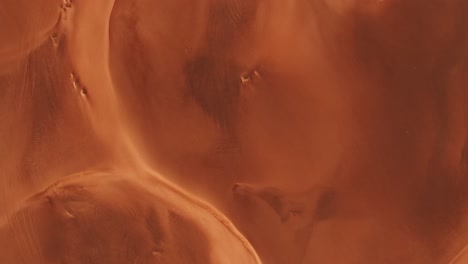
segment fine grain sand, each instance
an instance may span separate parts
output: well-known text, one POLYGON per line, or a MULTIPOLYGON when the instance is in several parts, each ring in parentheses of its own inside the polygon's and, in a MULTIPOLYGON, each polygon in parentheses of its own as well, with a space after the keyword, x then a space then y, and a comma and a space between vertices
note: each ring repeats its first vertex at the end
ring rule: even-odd
POLYGON ((462 0, 62 0, 0 0, 0 262, 8 264, 31 263, 185 263, 348 264, 460 264, 467 263, 468 227, 468 186, 466 166, 468 75, 468 1, 462 0))

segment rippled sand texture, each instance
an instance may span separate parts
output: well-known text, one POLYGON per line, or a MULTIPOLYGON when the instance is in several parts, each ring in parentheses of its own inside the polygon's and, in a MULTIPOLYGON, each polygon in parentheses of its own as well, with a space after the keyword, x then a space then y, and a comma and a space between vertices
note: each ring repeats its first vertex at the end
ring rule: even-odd
POLYGON ((41 0, 0 0, 0 263, 162 263, 203 264, 207 263, 324 264, 459 264, 468 263, 468 186, 466 164, 468 77, 468 0, 41 0))

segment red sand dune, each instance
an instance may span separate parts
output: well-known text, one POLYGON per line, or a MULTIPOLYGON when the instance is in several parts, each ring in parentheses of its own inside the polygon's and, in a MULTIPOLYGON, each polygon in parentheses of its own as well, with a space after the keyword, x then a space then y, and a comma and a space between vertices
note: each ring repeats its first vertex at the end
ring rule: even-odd
POLYGON ((284 263, 359 264, 363 263, 454 264, 467 263, 468 236, 466 150, 468 110, 466 106, 468 71, 468 1, 462 0, 47 0, 0 0, 0 263, 284 263))

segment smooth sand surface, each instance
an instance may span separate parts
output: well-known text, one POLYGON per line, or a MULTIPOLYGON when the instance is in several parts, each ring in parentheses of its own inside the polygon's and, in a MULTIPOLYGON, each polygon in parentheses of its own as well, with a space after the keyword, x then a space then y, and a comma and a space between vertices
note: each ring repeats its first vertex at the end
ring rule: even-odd
POLYGON ((440 264, 465 263, 468 241, 468 185, 466 168, 468 52, 468 1, 460 0, 63 0, 0 0, 0 263, 177 263, 358 264, 366 263, 440 264))
POLYGON ((27 200, 10 218, 8 225, 3 225, 0 230, 3 263, 260 263, 255 253, 248 243, 221 214, 208 206, 202 206, 166 186, 149 181, 139 182, 135 180, 136 176, 122 176, 96 172, 84 172, 79 174, 68 176, 27 200))

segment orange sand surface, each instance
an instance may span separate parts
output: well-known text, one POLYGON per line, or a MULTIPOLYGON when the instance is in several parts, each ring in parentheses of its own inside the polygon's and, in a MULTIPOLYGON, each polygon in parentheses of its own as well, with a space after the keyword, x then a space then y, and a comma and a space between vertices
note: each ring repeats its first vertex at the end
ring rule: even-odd
POLYGON ((0 264, 62 263, 287 264, 468 264, 468 163, 466 144, 468 137, 468 0, 0 0, 0 264))

